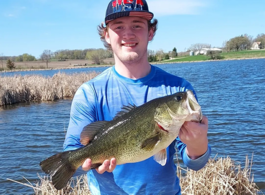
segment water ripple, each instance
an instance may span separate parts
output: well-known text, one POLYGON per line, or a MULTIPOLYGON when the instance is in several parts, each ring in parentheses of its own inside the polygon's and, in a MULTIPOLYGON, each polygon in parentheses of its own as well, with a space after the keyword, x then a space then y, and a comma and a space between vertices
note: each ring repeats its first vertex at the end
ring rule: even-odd
MULTIPOLYGON (((265 157, 264 153, 265 149, 265 123, 264 125, 265 101, 264 95, 265 87, 265 60, 236 60, 234 61, 227 61, 196 63, 191 63, 158 65, 163 69, 172 73, 185 78, 193 84, 198 96, 199 102, 202 107, 203 113, 209 118, 209 142, 212 148, 212 158, 218 154, 218 157, 225 157, 229 156, 238 163, 244 165, 246 156, 253 157, 252 173, 254 173, 254 178, 259 187, 265 192, 265 157)), ((0 140, 1 145, 0 152, 1 161, 0 178, 0 194, 33 194, 33 189, 5 180, 8 178, 27 183, 22 177, 28 178, 30 182, 36 183, 38 179, 37 173, 43 174, 39 166, 39 162, 54 153, 61 152, 65 134, 68 125, 71 101, 65 99, 65 101, 25 104, 10 106, 0 110, 0 131, 1 135, 0 140)), ((183 163, 182 160, 177 158, 179 163, 183 163)))

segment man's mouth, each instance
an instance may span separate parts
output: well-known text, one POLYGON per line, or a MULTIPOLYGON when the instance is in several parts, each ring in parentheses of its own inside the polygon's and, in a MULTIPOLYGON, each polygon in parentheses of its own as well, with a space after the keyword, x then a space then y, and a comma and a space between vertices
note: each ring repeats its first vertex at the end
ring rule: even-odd
POLYGON ((122 46, 129 47, 133 47, 137 45, 137 43, 125 43, 127 44, 122 44, 122 46))

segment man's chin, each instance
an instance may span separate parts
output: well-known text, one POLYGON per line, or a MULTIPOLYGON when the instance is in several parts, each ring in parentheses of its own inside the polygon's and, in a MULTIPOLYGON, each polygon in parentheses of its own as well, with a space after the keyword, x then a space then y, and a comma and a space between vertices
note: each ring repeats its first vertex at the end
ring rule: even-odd
POLYGON ((134 54, 130 54, 125 56, 123 56, 119 59, 124 62, 132 62, 140 60, 139 59, 139 55, 135 53, 132 53, 134 54))

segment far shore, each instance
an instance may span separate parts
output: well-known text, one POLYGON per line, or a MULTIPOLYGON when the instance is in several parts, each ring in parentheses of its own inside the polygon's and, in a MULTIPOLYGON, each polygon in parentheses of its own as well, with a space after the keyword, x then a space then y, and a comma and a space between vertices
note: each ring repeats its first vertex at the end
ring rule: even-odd
MULTIPOLYGON (((0 72, 11 72, 30 71, 51 70, 69 69, 88 68, 105 67, 109 67, 114 65, 114 59, 112 58, 106 60, 110 64, 106 64, 98 65, 92 64, 92 62, 88 60, 69 60, 62 62, 52 61, 54 62, 49 62, 48 67, 47 69, 45 63, 40 61, 26 62, 15 62, 15 64, 17 68, 12 70, 7 70, 5 69, 1 71, 0 69, 0 72)), ((206 60, 186 61, 174 61, 174 59, 155 62, 150 62, 150 64, 158 65, 161 64, 167 64, 188 63, 204 62, 225 61, 239 60, 258 59, 265 59, 265 55, 264 57, 259 57, 239 58, 232 58, 216 60, 206 60)))

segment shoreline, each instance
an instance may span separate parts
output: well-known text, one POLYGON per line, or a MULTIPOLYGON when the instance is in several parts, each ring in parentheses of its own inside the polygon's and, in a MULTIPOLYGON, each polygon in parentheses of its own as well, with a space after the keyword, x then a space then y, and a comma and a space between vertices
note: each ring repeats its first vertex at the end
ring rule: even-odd
MULTIPOLYGON (((31 71, 38 71, 55 70, 70 69, 87 68, 91 68, 106 67, 110 67, 114 65, 114 64, 110 65, 95 65, 83 66, 85 65, 66 67, 59 67, 40 69, 22 69, 8 70, 4 70, 0 71, 0 73, 13 72, 31 71)), ((265 59, 265 57, 254 57, 252 58, 231 58, 227 59, 213 60, 207 60, 189 61, 182 61, 170 62, 165 61, 161 62, 153 62, 149 63, 155 65, 164 64, 170 64, 187 63, 205 62, 228 61, 239 60, 250 60, 261 59, 265 59)))
POLYGON ((250 60, 261 59, 265 59, 265 57, 254 57, 252 58, 231 58, 227 59, 213 60, 206 60, 190 61, 184 61, 168 62, 162 62, 164 63, 160 62, 162 63, 158 62, 152 63, 153 64, 166 64, 181 63, 188 63, 203 62, 211 62, 222 61, 226 61, 241 60, 250 60))

